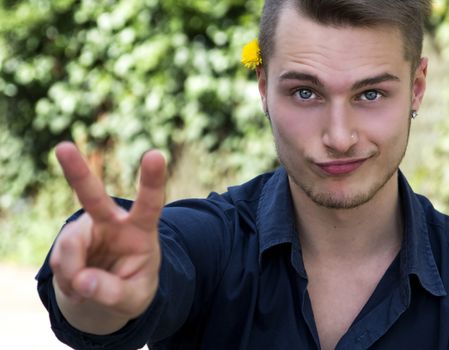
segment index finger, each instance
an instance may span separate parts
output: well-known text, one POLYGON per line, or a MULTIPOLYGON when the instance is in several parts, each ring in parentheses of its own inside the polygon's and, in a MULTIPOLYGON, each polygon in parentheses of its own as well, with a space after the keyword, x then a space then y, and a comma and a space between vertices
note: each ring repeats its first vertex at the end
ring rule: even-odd
POLYGON ((86 162, 79 151, 73 143, 67 142, 62 142, 56 148, 56 156, 63 170, 65 176, 69 184, 75 192, 84 210, 89 213, 94 221, 109 221, 116 211, 116 206, 112 199, 107 194, 102 183, 90 170, 86 162))

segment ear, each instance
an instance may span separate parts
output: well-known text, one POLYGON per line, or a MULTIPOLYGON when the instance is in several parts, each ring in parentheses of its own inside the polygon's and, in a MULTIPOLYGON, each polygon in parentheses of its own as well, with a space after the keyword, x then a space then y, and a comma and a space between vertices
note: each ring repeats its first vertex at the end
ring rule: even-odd
POLYGON ((424 96, 425 91, 426 87, 426 80, 428 64, 428 58, 422 58, 415 72, 412 84, 412 109, 418 111, 424 96))
POLYGON ((268 110, 267 103, 267 79, 265 69, 261 66, 260 66, 256 68, 256 72, 258 81, 258 86, 259 92, 261 99, 263 110, 266 114, 268 110))

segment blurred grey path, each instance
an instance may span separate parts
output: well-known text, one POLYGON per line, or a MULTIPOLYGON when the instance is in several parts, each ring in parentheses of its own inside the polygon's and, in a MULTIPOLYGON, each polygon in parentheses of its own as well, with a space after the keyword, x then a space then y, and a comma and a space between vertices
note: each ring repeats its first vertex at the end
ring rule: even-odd
POLYGON ((50 328, 50 325, 46 311, 41 303, 36 290, 36 283, 33 276, 37 273, 37 268, 28 268, 11 265, 0 264, 0 348, 10 350, 20 350, 24 349, 37 350, 66 350, 70 348, 59 342, 53 334, 50 328))

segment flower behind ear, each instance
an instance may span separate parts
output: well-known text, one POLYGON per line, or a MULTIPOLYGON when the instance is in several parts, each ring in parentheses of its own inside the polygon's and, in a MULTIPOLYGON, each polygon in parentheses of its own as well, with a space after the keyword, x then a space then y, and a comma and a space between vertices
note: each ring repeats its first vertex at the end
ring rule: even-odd
POLYGON ((262 60, 261 53, 258 41, 257 39, 254 39, 243 47, 242 53, 241 62, 245 67, 249 69, 254 70, 259 66, 262 64, 262 60))

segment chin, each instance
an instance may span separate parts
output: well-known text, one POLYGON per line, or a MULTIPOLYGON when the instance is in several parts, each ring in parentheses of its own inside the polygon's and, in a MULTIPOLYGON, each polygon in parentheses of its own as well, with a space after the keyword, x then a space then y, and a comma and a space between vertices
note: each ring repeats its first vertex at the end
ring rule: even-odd
POLYGON ((343 196, 341 195, 339 196, 332 193, 307 193, 306 191, 307 196, 316 204, 322 207, 330 209, 353 209, 358 207, 370 201, 374 196, 374 194, 368 193, 364 194, 343 196))
POLYGON ((295 181, 296 183, 308 197, 310 199, 319 206, 331 209, 353 209, 361 206, 369 202, 385 188, 386 184, 390 182, 394 173, 389 172, 383 176, 376 179, 373 179, 369 176, 362 179, 358 178, 346 184, 346 186, 340 183, 337 187, 334 185, 326 188, 325 183, 318 186, 308 187, 306 184, 295 181))

